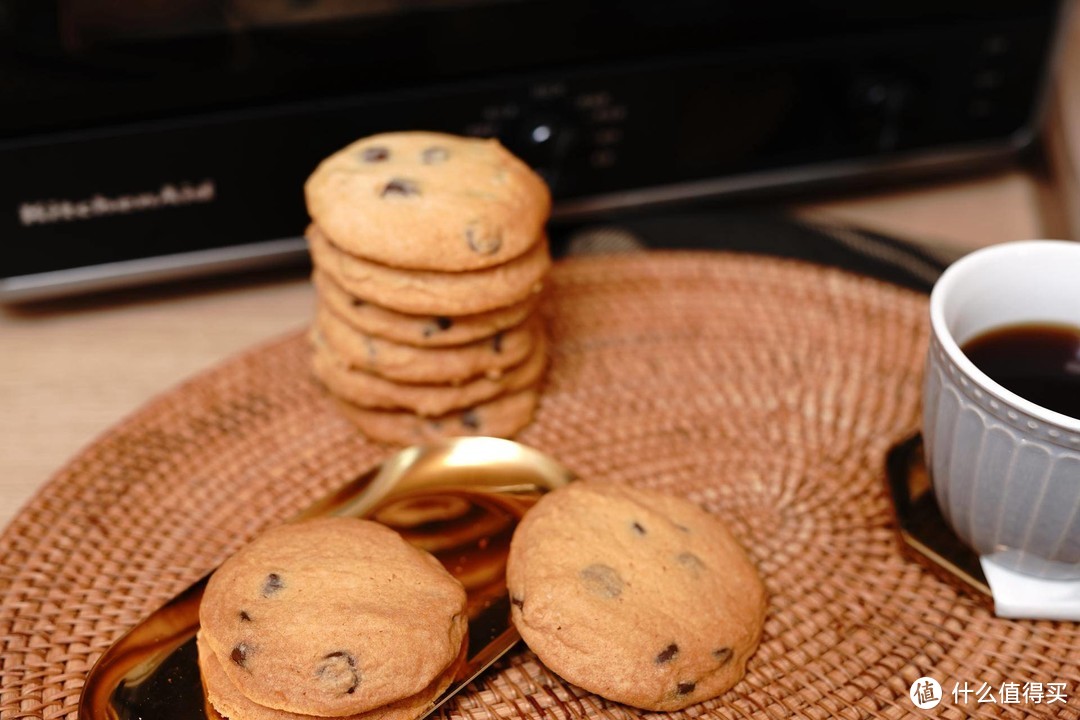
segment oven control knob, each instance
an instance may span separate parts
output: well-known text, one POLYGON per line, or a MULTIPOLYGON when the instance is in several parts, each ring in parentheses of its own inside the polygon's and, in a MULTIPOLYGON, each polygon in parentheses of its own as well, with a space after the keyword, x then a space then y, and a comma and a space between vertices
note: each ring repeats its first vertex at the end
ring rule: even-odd
POLYGON ((558 181, 560 173, 575 144, 576 133, 570 124, 553 115, 532 116, 521 124, 510 143, 511 149, 530 165, 554 188, 558 181))
POLYGON ((852 101, 860 127, 858 134, 877 151, 892 151, 902 145, 905 127, 912 113, 914 90, 912 83, 901 77, 889 74, 873 74, 858 78, 852 86, 852 101))

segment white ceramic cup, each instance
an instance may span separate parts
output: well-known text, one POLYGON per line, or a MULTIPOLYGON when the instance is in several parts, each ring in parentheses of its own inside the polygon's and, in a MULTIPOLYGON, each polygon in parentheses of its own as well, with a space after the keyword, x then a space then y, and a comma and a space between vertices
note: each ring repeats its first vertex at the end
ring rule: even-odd
POLYGON ((923 390, 923 434, 927 461, 937 502, 949 525, 966 545, 1005 568, 1045 579, 1080 580, 1080 420, 1043 408, 1008 390, 978 369, 960 350, 962 344, 988 330, 1007 325, 1042 322, 1080 326, 1080 242, 1032 240, 1002 244, 975 251, 952 264, 933 287, 930 303, 931 334, 923 390))

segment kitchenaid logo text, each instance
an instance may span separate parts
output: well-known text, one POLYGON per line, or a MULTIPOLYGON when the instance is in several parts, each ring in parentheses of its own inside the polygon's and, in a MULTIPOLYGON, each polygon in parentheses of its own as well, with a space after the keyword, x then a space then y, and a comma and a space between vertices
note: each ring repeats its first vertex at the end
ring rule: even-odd
POLYGON ((216 199, 216 188, 213 180, 208 179, 196 184, 190 183, 166 183, 157 191, 111 196, 96 194, 88 198, 79 200, 53 199, 20 203, 18 211, 22 226, 30 226, 82 220, 154 210, 171 207, 210 203, 216 199))

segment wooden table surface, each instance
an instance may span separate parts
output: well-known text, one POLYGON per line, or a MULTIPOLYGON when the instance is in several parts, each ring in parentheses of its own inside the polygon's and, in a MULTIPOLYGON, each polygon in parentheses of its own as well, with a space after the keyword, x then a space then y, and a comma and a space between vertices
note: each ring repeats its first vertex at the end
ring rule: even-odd
MULTIPOLYGON (((306 275, 299 272, 198 282, 177 288, 130 291, 104 298, 75 300, 30 310, 0 309, 0 528, 5 527, 42 484, 94 438, 153 398, 193 374, 217 364, 241 350, 306 326, 312 316, 314 295, 306 275)), ((900 236, 961 250, 1009 240, 1046 236, 1056 225, 1047 219, 1044 199, 1047 177, 1015 168, 961 181, 926 185, 910 189, 810 203, 778 209, 821 220, 856 223, 900 236)), ((1069 160, 1074 171, 1080 159, 1080 82, 1060 82, 1055 101, 1054 161, 1069 160)), ((1064 77, 1079 77, 1080 27, 1074 22, 1066 53, 1064 77)), ((1052 162, 1052 173, 1062 169, 1052 162)))

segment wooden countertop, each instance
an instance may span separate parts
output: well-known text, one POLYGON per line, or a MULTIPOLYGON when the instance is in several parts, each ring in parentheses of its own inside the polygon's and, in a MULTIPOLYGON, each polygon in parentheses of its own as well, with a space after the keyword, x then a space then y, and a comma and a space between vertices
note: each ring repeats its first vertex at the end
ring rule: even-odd
MULTIPOLYGON (((0 527, 5 527, 34 492, 86 444, 158 394, 247 347, 305 327, 312 316, 314 295, 306 275, 296 272, 245 278, 202 281, 179 288, 130 291, 103 298, 77 300, 29 310, 0 309, 0 527)), ((1078 200, 1075 170, 1080 164, 1080 83, 1062 83, 1053 105, 1050 166, 1045 174, 1015 168, 967 180, 921 186, 915 189, 801 204, 788 209, 799 215, 821 220, 851 223, 961 251, 997 242, 1044 236, 1060 228, 1061 217, 1048 219, 1045 198, 1049 182, 1078 200)), ((1066 77, 1080 77, 1080 45, 1080 23, 1073 22, 1065 57, 1066 77)), ((1070 228, 1080 228, 1080 202, 1069 202, 1064 215, 1075 212, 1070 228)))

